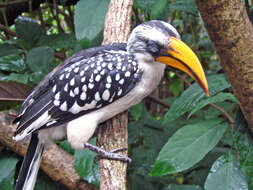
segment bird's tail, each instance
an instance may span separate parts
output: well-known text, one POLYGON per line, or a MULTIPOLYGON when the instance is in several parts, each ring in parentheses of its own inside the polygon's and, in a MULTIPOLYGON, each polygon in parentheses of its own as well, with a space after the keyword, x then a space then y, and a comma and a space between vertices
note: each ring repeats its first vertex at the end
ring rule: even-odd
POLYGON ((34 133, 36 134, 32 134, 32 135, 28 149, 23 161, 21 168, 19 172, 18 178, 16 183, 15 190, 33 190, 36 180, 42 156, 42 155, 44 148, 44 144, 40 142, 39 137, 38 139, 38 134, 34 133))

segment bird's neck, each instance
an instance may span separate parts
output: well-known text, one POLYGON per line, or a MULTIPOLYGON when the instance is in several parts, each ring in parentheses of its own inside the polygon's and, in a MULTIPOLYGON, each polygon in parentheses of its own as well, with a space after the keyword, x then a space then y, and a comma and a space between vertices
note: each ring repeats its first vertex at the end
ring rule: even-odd
POLYGON ((153 91, 159 84, 164 73, 165 65, 161 63, 157 62, 155 62, 154 58, 149 54, 145 54, 141 53, 141 54, 136 53, 135 56, 139 65, 139 68, 141 72, 144 72, 140 81, 140 85, 145 89, 145 94, 147 94, 147 95, 153 91))

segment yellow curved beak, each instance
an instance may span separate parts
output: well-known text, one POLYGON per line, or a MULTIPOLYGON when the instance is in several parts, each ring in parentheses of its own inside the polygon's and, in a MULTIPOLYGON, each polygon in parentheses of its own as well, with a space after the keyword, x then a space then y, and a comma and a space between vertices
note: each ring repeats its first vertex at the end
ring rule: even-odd
POLYGON ((202 67, 197 57, 193 51, 183 42, 180 40, 173 37, 171 37, 170 40, 169 45, 170 49, 165 53, 169 55, 163 55, 156 58, 156 61, 166 64, 170 66, 181 70, 188 74, 191 77, 200 85, 208 97, 209 95, 208 86, 206 78, 202 67))

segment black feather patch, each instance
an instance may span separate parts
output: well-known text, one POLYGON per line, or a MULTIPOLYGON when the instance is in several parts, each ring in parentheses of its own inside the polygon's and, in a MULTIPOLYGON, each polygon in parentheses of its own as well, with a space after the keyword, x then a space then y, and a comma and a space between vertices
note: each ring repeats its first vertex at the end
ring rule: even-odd
POLYGON ((32 132, 36 131, 40 129, 59 125, 72 120, 80 116, 101 108, 126 95, 129 91, 135 87, 141 77, 142 74, 139 69, 138 64, 134 56, 127 53, 125 49, 125 44, 112 44, 114 45, 103 46, 82 51, 67 59, 64 64, 59 66, 46 76, 46 77, 34 90, 21 107, 20 114, 16 121, 19 121, 19 125, 17 130, 14 135, 20 137, 16 139, 21 139, 32 132), (48 115, 45 122, 38 122, 46 111, 48 115), (40 124, 38 126, 33 125, 38 123, 40 124))
POLYGON ((39 167, 39 165, 33 165, 39 158, 40 160, 44 149, 44 147, 43 145, 39 143, 38 135, 36 133, 32 135, 28 149, 25 157, 24 158, 18 177, 17 182, 15 188, 15 190, 23 190, 24 186, 28 181, 29 180, 36 180, 36 176, 31 176, 32 172, 36 171, 40 168, 33 168, 35 167, 39 167), (30 178, 32 177, 33 179, 30 178))

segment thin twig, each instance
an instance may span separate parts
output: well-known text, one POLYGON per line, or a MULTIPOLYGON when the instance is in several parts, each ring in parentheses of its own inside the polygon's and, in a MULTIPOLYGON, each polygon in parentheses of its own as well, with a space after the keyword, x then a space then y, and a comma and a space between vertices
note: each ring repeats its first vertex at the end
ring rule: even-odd
POLYGON ((232 117, 227 113, 229 112, 227 112, 223 109, 217 105, 216 104, 210 103, 209 105, 211 106, 222 113, 226 118, 229 122, 230 123, 230 127, 233 128, 234 121, 232 117))
MULTIPOLYGON (((71 13, 72 14, 71 12, 69 16, 65 11, 58 8, 58 13, 63 15, 64 16, 64 20, 68 26, 69 27, 72 29, 73 32, 74 25, 73 21, 71 17, 71 13)), ((69 6, 68 7, 69 9, 69 6)))
POLYGON ((148 98, 149 98, 155 102, 167 108, 170 108, 170 104, 162 100, 155 96, 151 95, 149 95, 148 98))
POLYGON ((26 3, 29 1, 27 0, 15 0, 13 1, 0 3, 0 8, 2 8, 15 5, 15 4, 26 3))
POLYGON ((75 32, 74 22, 74 18, 73 13, 71 9, 71 6, 67 6, 67 9, 69 13, 70 18, 69 16, 70 20, 70 24, 73 32, 75 32))
POLYGON ((20 101, 22 102, 26 99, 22 98, 0 98, 0 101, 20 101))
POLYGON ((30 0, 28 1, 29 7, 29 11, 30 17, 33 17, 33 13, 32 4, 32 0, 30 0))
POLYGON ((185 77, 181 75, 177 72, 175 72, 175 75, 184 81, 187 86, 187 87, 191 86, 191 84, 185 77))
POLYGON ((66 59, 65 55, 62 54, 64 53, 59 52, 55 52, 54 54, 56 58, 61 59, 59 60, 64 61, 66 59))
POLYGON ((11 30, 7 27, 1 24, 0 25, 0 30, 6 32, 4 33, 8 33, 10 36, 14 37, 17 37, 17 34, 13 31, 11 30))
POLYGON ((46 25, 44 21, 41 7, 39 7, 38 10, 38 15, 43 29, 44 33, 45 35, 46 33, 46 25))
POLYGON ((5 36, 5 35, 0 32, 0 37, 2 41, 4 41, 8 40, 5 36))
POLYGON ((56 21, 59 32, 62 32, 60 33, 64 32, 64 31, 61 26, 59 19, 59 14, 58 7, 56 1, 57 0, 55 0, 53 1, 53 5, 51 4, 49 4, 50 9, 53 16, 56 21), (57 10, 56 11, 56 14, 54 14, 54 10, 53 9, 57 10))

